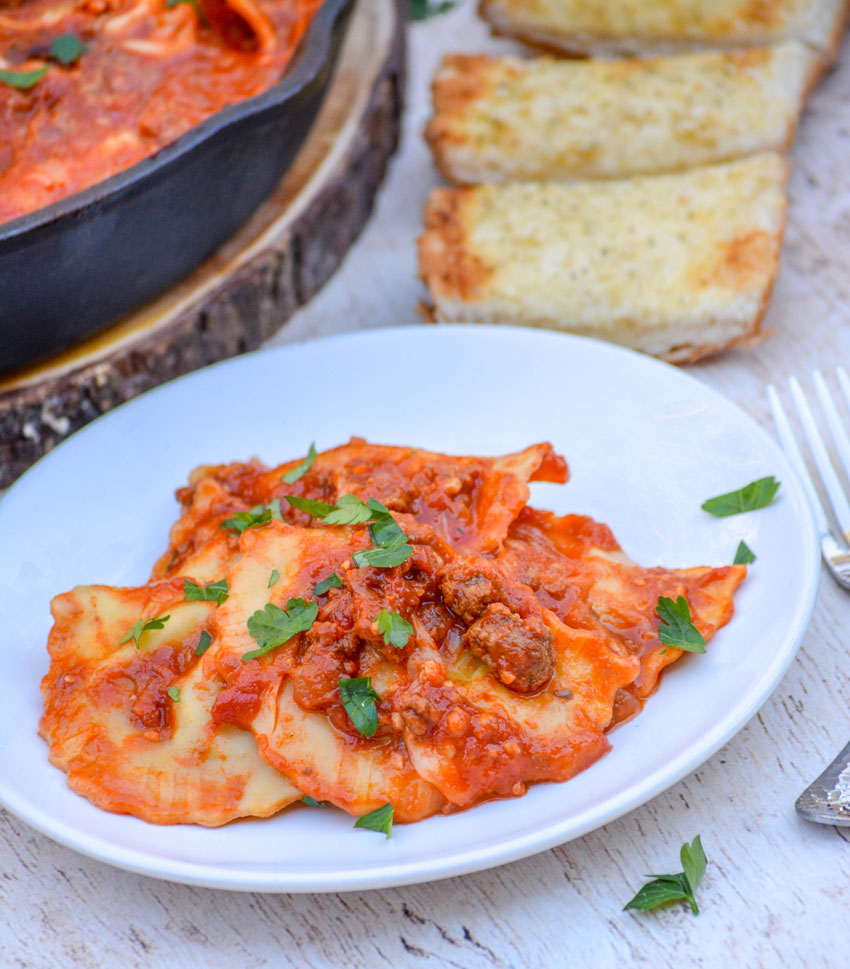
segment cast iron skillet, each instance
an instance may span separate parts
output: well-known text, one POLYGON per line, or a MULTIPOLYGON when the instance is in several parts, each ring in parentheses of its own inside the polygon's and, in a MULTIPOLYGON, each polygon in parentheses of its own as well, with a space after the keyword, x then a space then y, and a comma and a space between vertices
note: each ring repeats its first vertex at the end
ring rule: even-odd
POLYGON ((18 367, 63 348, 118 320, 184 277, 229 238, 272 191, 300 147, 316 115, 339 50, 353 0, 326 0, 314 17, 281 81, 264 93, 216 113, 157 154, 73 196, 0 225, 0 372, 18 367))

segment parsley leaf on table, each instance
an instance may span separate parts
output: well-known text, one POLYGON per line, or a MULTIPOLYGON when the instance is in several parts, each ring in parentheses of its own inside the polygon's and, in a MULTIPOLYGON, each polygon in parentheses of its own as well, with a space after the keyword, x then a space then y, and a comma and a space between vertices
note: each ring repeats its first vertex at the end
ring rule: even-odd
POLYGON ((702 509, 716 517, 725 517, 765 507, 770 503, 781 485, 772 475, 752 482, 737 490, 708 499, 701 505, 702 509))
POLYGON ((141 619, 132 625, 126 635, 119 642, 119 646, 133 639, 135 642, 136 649, 140 649, 140 640, 143 633, 150 630, 158 630, 164 628, 165 622, 170 618, 170 614, 151 618, 147 620, 141 619))
POLYGON ((188 579, 184 579, 184 601, 210 601, 215 602, 219 605, 222 605, 229 595, 227 579, 222 579, 204 586, 200 586, 188 579))
POLYGON ((393 809, 392 804, 388 803, 362 816, 355 822, 354 827, 371 830, 385 834, 387 839, 391 837, 393 818, 393 809))
POLYGON ((315 446, 315 442, 311 442, 307 455, 302 463, 281 476, 281 481, 288 484, 292 484, 301 478, 309 471, 313 464, 317 455, 315 446))
POLYGON ((302 802, 306 805, 319 808, 326 808, 330 806, 329 802, 323 801, 319 801, 308 795, 306 795, 302 798, 302 802))
POLYGON ((684 871, 676 874, 653 876, 653 880, 642 887, 624 908, 646 911, 677 901, 687 901, 690 905, 693 913, 698 915, 699 911, 695 898, 695 891, 706 869, 707 862, 699 834, 690 844, 686 843, 681 847, 680 856, 684 871))
POLYGON ((258 643, 258 648, 244 654, 241 660, 246 661, 262 656, 293 638, 296 634, 309 630, 316 618, 318 611, 318 604, 314 602, 307 603, 303 598, 290 598, 284 610, 272 603, 268 603, 263 610, 257 610, 248 620, 247 625, 249 633, 258 643))
POLYGON ((338 685, 344 707, 351 721, 359 732, 366 737, 371 737, 378 728, 378 717, 375 701, 381 698, 372 687, 370 677, 360 677, 358 678, 339 678, 338 685))
POLYGON ((378 631, 383 637, 384 643, 400 649, 405 647, 410 636, 414 631, 414 627, 398 613, 392 610, 382 609, 377 618, 378 631))
MULTIPOLYGON (((680 859, 682 863, 685 876, 693 894, 704 874, 708 863, 698 835, 691 844, 684 843, 680 851, 680 859)), ((696 912, 696 903, 692 900, 692 906, 696 912)))
POLYGON ((659 596, 656 608, 656 613, 660 620, 658 634, 660 640, 665 647, 672 646, 686 651, 698 653, 705 653, 705 639, 692 622, 688 602, 681 594, 676 600, 663 596, 659 596))

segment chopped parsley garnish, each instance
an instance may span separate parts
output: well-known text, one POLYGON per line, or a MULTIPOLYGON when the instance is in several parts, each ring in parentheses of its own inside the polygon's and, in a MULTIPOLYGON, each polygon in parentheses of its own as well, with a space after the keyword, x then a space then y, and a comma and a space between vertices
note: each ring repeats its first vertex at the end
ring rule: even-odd
POLYGON ((330 588, 342 588, 343 583, 335 571, 314 586, 313 591, 315 595, 320 596, 326 594, 330 588))
POLYGON ((325 523, 335 525, 354 525, 366 523, 372 519, 373 515, 372 508, 353 495, 345 494, 340 497, 332 511, 324 517, 325 523))
POLYGON ((385 506, 373 498, 369 498, 368 505, 372 512, 372 524, 368 527, 373 546, 385 547, 407 541, 406 536, 389 511, 385 506))
POLYGON ((273 518, 283 521, 282 517, 280 499, 276 498, 267 506, 260 504, 256 505, 246 512, 236 512, 233 518, 221 522, 220 529, 232 529, 240 535, 249 528, 266 524, 273 518))
POLYGON ((313 807, 320 808, 326 808, 330 806, 328 802, 323 801, 319 801, 308 795, 306 795, 302 798, 302 802, 306 805, 313 807))
POLYGON ((203 630, 200 635, 199 642, 194 652, 195 656, 203 656, 211 644, 212 642, 212 636, 208 631, 203 630))
POLYGON ((87 49, 86 45, 73 34, 67 33, 53 39, 50 45, 49 51, 51 59, 65 66, 71 66, 87 49))
POLYGON ((339 678, 338 685, 343 705, 350 719, 360 734, 366 737, 371 737, 378 728, 378 716, 375 701, 381 699, 372 687, 370 677, 360 677, 358 678, 339 678))
POLYGON ((406 646, 409 638, 414 632, 414 627, 395 611, 382 609, 377 618, 378 631, 383 637, 384 643, 400 649, 406 646))
POLYGON ((743 540, 741 540, 736 551, 733 564, 750 564, 756 560, 756 555, 747 545, 743 540))
POLYGON ((166 0, 166 8, 172 8, 182 3, 188 4, 195 12, 200 22, 204 26, 209 26, 209 21, 200 6, 199 0, 166 0))
POLYGON ((147 620, 141 619, 133 624, 125 636, 119 642, 119 646, 131 640, 135 641, 136 650, 140 648, 140 640, 143 633, 150 630, 158 630, 164 628, 165 623, 170 617, 170 615, 162 615, 147 620))
POLYGON ((40 68, 24 71, 0 70, 0 82, 19 90, 29 90, 43 78, 48 70, 48 66, 46 65, 40 68))
POLYGON ((172 686, 167 689, 167 694, 170 699, 174 702, 180 702, 180 687, 172 686))
POLYGON ((370 536, 373 544, 372 548, 356 552, 351 556, 358 567, 369 566, 381 568, 388 568, 402 564, 412 555, 412 547, 408 544, 406 536, 386 507, 375 499, 370 498, 368 504, 372 514, 372 523, 369 528, 370 536))
POLYGON ((271 588, 279 579, 279 570, 275 569, 271 572, 267 587, 267 588, 271 588))
POLYGON ((248 633, 257 641, 259 648, 245 653, 242 657, 243 662, 262 656, 293 638, 296 634, 309 630, 316 618, 318 611, 318 604, 314 602, 306 602, 301 598, 290 598, 284 610, 272 603, 267 604, 263 610, 258 610, 247 620, 248 633))
POLYGON ((340 497, 335 505, 296 496, 286 496, 286 500, 295 508, 305 512, 314 517, 323 519, 325 524, 336 525, 352 525, 363 524, 373 519, 373 509, 354 495, 346 494, 340 497))
POLYGON ((418 21, 429 19, 430 17, 444 13, 450 10, 457 4, 458 0, 409 0, 409 14, 411 20, 418 21))
POLYGON ((692 622, 688 603, 684 596, 680 595, 675 601, 671 598, 659 596, 656 608, 656 613, 660 620, 658 634, 660 640, 665 647, 672 646, 685 651, 700 653, 705 653, 705 639, 692 622))
POLYGON ((287 472, 281 476, 281 481, 288 484, 292 484, 301 478, 309 471, 313 464, 317 455, 314 441, 310 445, 306 458, 296 467, 287 472))
POLYGON ((677 901, 688 901, 694 914, 698 914, 699 910, 695 898, 695 891, 706 869, 707 861, 699 834, 690 844, 686 843, 681 848, 680 857, 684 871, 677 874, 650 876, 653 880, 642 887, 624 908, 646 911, 677 901))
POLYGON ((700 508, 717 517, 724 517, 762 508, 770 504, 781 484, 772 475, 752 482, 737 490, 714 497, 704 502, 700 508))
POLYGON ((393 809, 392 804, 388 803, 362 816, 355 822, 354 827, 380 832, 385 834, 387 838, 391 837, 393 818, 393 809))
POLYGON ((368 566, 387 568, 399 565, 408 559, 413 552, 406 536, 389 511, 381 502, 371 497, 366 504, 354 495, 342 495, 335 505, 296 496, 286 496, 286 500, 295 508, 322 519, 326 525, 355 525, 368 523, 372 547, 354 553, 352 557, 358 567, 368 566))
MULTIPOLYGON (((88 48, 75 35, 68 33, 54 38, 49 47, 49 58, 64 66, 71 66, 88 48)), ((48 72, 49 65, 45 64, 41 67, 29 70, 18 71, 5 69, 0 69, 0 82, 19 90, 26 91, 34 87, 48 72)))
POLYGON ((367 523, 372 517, 372 510, 364 503, 354 495, 346 494, 340 497, 335 505, 296 496, 286 496, 286 500, 294 507, 314 517, 323 519, 325 524, 338 525, 353 525, 367 523))
POLYGON ((184 601, 211 601, 221 605, 225 602, 229 595, 227 579, 222 579, 204 586, 200 586, 188 579, 184 579, 184 601))
POLYGON ((335 506, 327 503, 293 495, 288 495, 284 497, 290 505, 297 510, 303 511, 312 517, 324 518, 328 514, 333 511, 335 506))
POLYGON ((384 547, 370 548, 353 553, 352 558, 357 567, 370 566, 380 568, 390 568, 401 564, 411 556, 413 549, 402 536, 402 540, 384 547))

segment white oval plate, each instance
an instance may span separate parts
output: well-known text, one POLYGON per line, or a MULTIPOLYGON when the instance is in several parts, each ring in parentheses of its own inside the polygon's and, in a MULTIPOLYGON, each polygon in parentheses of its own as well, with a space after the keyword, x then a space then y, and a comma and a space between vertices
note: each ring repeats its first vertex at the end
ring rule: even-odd
POLYGON ((631 352, 589 340, 525 329, 444 326, 378 330, 270 350, 210 367, 152 391, 89 425, 40 461, 0 500, 0 683, 0 803, 39 830, 82 853, 136 872, 194 884, 231 889, 299 892, 377 888, 457 875, 521 858, 580 836, 642 804, 697 767, 748 721, 774 688, 794 655, 812 610, 818 576, 817 544, 807 502, 782 452, 764 430, 732 404, 681 371, 631 352), (296 807, 268 820, 237 822, 215 831, 193 826, 162 827, 100 811, 67 788, 64 774, 48 764, 46 746, 36 734, 51 596, 80 583, 139 584, 145 582, 178 510, 172 494, 195 465, 259 456, 270 464, 302 454, 314 438, 320 449, 341 443, 353 433, 381 443, 414 444, 446 452, 497 454, 549 439, 569 460, 573 476, 567 487, 533 484, 533 505, 589 514, 609 524, 628 553, 645 565, 687 566, 728 564, 741 538, 759 555, 736 599, 737 616, 713 639, 705 656, 686 656, 670 670, 640 716, 612 733, 613 750, 581 775, 563 784, 535 785, 523 799, 485 803, 469 811, 396 828, 391 839, 353 827, 344 812, 296 807), (699 509, 702 500, 770 473, 783 482, 776 501, 766 510, 715 520, 699 509))

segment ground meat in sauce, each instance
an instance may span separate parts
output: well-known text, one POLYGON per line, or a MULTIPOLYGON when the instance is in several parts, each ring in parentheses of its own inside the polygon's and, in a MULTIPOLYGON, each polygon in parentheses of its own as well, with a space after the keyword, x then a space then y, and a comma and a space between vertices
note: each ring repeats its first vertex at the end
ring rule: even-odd
POLYGON ((472 624, 490 604, 507 602, 499 577, 495 572, 480 565, 461 561, 450 564, 443 569, 440 575, 440 587, 446 603, 452 611, 468 625, 472 624))
POLYGON ((339 701, 338 686, 339 677, 357 675, 357 656, 362 645, 355 633, 342 631, 334 622, 316 622, 305 635, 297 663, 290 675, 296 700, 303 709, 314 709, 326 707, 339 701))
POLYGON ((531 693, 542 689, 555 673, 555 661, 552 631, 537 617, 521 618, 499 602, 487 606, 482 616, 471 625, 465 636, 465 642, 472 653, 483 661, 506 686, 519 693, 531 693))

